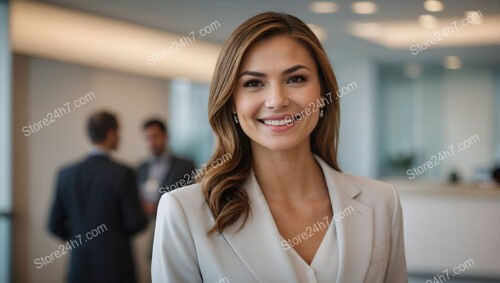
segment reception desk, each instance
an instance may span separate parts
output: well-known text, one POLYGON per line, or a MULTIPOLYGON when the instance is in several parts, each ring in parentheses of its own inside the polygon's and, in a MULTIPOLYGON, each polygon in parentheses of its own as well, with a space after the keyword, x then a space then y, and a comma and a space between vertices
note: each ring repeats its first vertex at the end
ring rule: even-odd
POLYGON ((444 270, 448 269, 450 280, 452 276, 500 278, 500 190, 492 184, 480 186, 476 185, 458 185, 390 179, 385 179, 395 185, 399 190, 403 211, 405 234, 405 242, 408 272, 416 274, 443 274, 444 270), (459 267, 464 270, 455 275, 452 268, 459 267), (466 262, 468 267, 459 266, 466 262))

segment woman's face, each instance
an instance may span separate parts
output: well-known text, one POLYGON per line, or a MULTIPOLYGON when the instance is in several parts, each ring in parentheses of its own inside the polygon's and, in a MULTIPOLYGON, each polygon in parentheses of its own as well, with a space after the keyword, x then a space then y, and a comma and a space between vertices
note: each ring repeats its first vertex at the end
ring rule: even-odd
POLYGON ((319 119, 319 109, 316 105, 320 103, 320 83, 315 62, 306 48, 293 39, 282 35, 263 40, 254 45, 248 52, 242 63, 234 96, 235 106, 240 126, 250 139, 254 149, 261 148, 276 151, 286 151, 295 149, 300 146, 309 146, 309 136, 314 129, 319 119))

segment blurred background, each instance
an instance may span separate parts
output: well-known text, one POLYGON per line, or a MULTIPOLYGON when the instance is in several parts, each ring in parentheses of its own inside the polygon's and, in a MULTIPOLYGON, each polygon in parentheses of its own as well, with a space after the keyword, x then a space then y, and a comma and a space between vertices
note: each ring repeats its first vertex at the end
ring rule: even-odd
MULTIPOLYGON (((119 114, 122 142, 114 158, 135 167, 149 155, 141 133, 141 126, 145 119, 154 116, 168 120, 170 149, 178 155, 193 159, 198 167, 206 162, 214 146, 214 140, 207 119, 207 104, 210 80, 220 47, 232 31, 247 18, 267 10, 291 13, 308 23, 321 40, 328 54, 339 82, 341 102, 341 132, 339 157, 342 170, 348 173, 390 181, 399 189, 404 214, 406 253, 410 282, 424 282, 438 278, 442 282, 500 282, 500 189, 493 177, 493 170, 500 165, 500 0, 422 0, 407 1, 387 0, 365 1, 250 1, 70 0, 16 1, 0 0, 0 282, 63 282, 68 255, 38 269, 33 260, 57 250, 60 242, 48 234, 46 225, 58 168, 84 156, 91 147, 84 130, 86 118, 96 110, 105 108, 119 114), (68 105, 79 105, 47 125, 39 122, 49 114, 68 105)), ((149 282, 149 254, 152 224, 134 239, 134 247, 141 282, 149 282)))

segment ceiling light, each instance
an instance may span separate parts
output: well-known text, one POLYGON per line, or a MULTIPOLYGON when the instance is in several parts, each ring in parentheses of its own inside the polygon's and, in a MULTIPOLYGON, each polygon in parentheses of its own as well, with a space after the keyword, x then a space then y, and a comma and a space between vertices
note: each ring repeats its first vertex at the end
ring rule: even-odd
POLYGON ((462 62, 460 58, 456 56, 448 56, 444 58, 443 63, 444 67, 448 69, 460 69, 462 66, 462 62))
POLYGON ((437 0, 428 0, 424 2, 424 7, 427 11, 432 12, 439 12, 443 10, 444 8, 444 6, 442 2, 437 0))
POLYGON ((39 1, 13 1, 11 7, 11 21, 10 32, 12 48, 15 53, 76 64, 164 79, 170 79, 174 77, 185 77, 197 82, 210 83, 215 65, 220 52, 220 46, 203 40, 196 40, 196 44, 191 44, 164 60, 169 54, 167 48, 171 48, 184 35, 165 32, 92 14, 43 3, 39 1), (122 31, 127 37, 117 34, 117 30, 122 31))
POLYGON ((377 6, 374 2, 366 1, 362 1, 360 2, 355 2, 351 4, 351 9, 354 13, 359 14, 373 14, 377 12, 377 6))
POLYGON ((422 66, 418 64, 406 64, 404 68, 404 72, 406 76, 412 79, 416 79, 422 76, 422 66))
POLYGON ((465 13, 466 19, 468 23, 477 25, 482 24, 482 13, 479 11, 466 11, 465 13))
POLYGON ((326 38, 326 34, 325 29, 319 26, 314 24, 308 23, 309 28, 313 31, 317 38, 323 43, 326 38))
POLYGON ((356 23, 350 26, 350 32, 354 35, 360 37, 366 38, 367 37, 374 37, 378 36, 381 32, 381 28, 379 24, 375 23, 356 23))
POLYGON ((320 14, 329 14, 337 12, 339 9, 338 4, 334 2, 328 1, 314 1, 309 4, 309 10, 312 12, 320 14))
POLYGON ((431 15, 420 15, 418 20, 421 25, 426 28, 433 29, 437 27, 438 22, 436 18, 437 17, 435 17, 431 15))
MULTIPOLYGON (((376 36, 366 37, 362 26, 360 29, 357 24, 349 24, 348 29, 349 33, 357 37, 361 38, 388 48, 410 51, 417 45, 422 46, 432 45, 436 48, 459 48, 477 46, 500 46, 500 36, 498 36, 500 24, 500 15, 488 15, 487 21, 483 13, 483 23, 480 25, 469 24, 453 34, 438 42, 434 30, 430 30, 422 27, 416 19, 406 19, 401 21, 379 22, 378 27, 375 25, 367 26, 372 30, 368 33, 374 34, 378 31, 381 33, 376 36)), ((461 26, 461 22, 455 18, 440 18, 438 24, 449 24, 456 20, 461 26)))

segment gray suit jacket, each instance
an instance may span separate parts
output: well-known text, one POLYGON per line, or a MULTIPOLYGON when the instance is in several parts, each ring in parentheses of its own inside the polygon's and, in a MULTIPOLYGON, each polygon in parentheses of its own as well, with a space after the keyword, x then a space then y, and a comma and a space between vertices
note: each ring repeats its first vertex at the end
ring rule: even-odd
MULTIPOLYGON (((253 173, 244 187, 248 192, 251 202, 252 216, 242 229, 238 232, 242 219, 229 227, 220 235, 216 233, 207 236, 207 232, 213 224, 214 220, 202 194, 199 184, 192 185, 163 195, 158 210, 154 242, 152 266, 152 282, 221 282, 226 279, 230 282, 299 283, 294 274, 294 270, 285 251, 280 243, 282 239, 273 220, 270 210, 253 173)), ((335 215, 345 215, 336 222, 338 240, 339 255, 338 278, 332 278, 332 282, 354 283, 358 282, 377 283, 385 282, 394 283, 408 282, 404 248, 402 210, 397 192, 393 186, 382 182, 348 175, 334 170, 318 157, 316 157, 325 177, 335 215), (346 208, 351 209, 352 213, 346 215, 346 208)))

